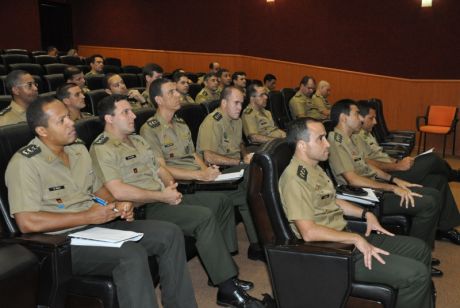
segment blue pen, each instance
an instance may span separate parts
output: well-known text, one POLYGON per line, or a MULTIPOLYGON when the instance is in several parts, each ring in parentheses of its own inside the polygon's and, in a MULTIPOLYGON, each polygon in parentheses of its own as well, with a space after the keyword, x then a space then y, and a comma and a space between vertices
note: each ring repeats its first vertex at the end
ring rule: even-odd
MULTIPOLYGON (((103 199, 91 194, 90 195, 91 197, 94 202, 97 203, 102 206, 107 206, 108 202, 103 199)), ((113 211, 118 212, 119 212, 118 209, 114 208, 113 211)))

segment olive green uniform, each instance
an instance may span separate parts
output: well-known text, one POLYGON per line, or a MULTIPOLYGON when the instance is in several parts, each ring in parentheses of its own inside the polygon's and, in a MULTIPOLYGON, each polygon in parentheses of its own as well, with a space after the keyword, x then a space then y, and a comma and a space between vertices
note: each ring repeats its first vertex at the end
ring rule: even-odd
MULTIPOLYGON (((413 183, 417 183, 424 186, 436 188, 440 192, 441 196, 440 204, 443 204, 438 225, 438 229, 445 231, 460 225, 460 214, 452 193, 448 182, 449 174, 452 170, 446 162, 434 153, 429 153, 416 158, 413 165, 409 170, 403 171, 394 171, 389 173, 394 176, 413 183)), ((364 154, 364 158, 378 161, 386 163, 394 162, 394 159, 382 150, 374 136, 363 129, 357 134, 353 134, 352 139, 359 149, 364 154)))
MULTIPOLYGON (((205 118, 200 126, 197 141, 197 151, 201 156, 207 150, 220 155, 236 159, 241 159, 241 150, 240 146, 242 142, 242 119, 233 120, 223 113, 220 107, 211 113, 205 118)), ((246 199, 248 174, 247 167, 245 171, 244 179, 240 184, 237 190, 229 191, 229 195, 232 200, 234 205, 237 206, 242 217, 250 243, 257 243, 258 239, 246 199)))
POLYGON ((225 87, 223 87, 219 85, 216 91, 216 95, 220 98, 222 92, 224 88, 225 87))
POLYGON ((332 107, 332 106, 328 101, 327 99, 320 95, 314 94, 313 94, 311 102, 312 103, 307 105, 307 116, 321 121, 329 118, 328 116, 324 115, 323 111, 330 111, 332 107))
MULTIPOLYGON (((120 220, 115 220, 100 226, 109 228, 142 232, 145 236, 138 242, 128 242, 117 248, 82 246, 71 246, 72 271, 77 275, 103 275, 112 276, 117 289, 119 307, 158 307, 154 293, 154 285, 150 275, 149 265, 146 256, 156 256, 159 264, 159 271, 162 290, 162 301, 165 307, 197 307, 187 267, 182 233, 175 225, 159 221, 138 221, 128 222, 120 220)), ((90 195, 101 187, 101 183, 94 174, 91 159, 85 146, 79 141, 64 148, 69 158, 68 168, 40 139, 35 138, 26 146, 20 149, 12 158, 6 171, 6 182, 11 213, 32 212, 74 213, 88 210, 93 204, 90 195)), ((84 229, 85 225, 53 233, 66 233, 77 228, 84 229)))
POLYGON ((181 94, 180 99, 180 103, 183 104, 195 104, 195 102, 192 97, 188 94, 181 94))
POLYGON ((1 111, 0 112, 0 126, 15 124, 22 122, 26 122, 26 109, 21 106, 14 101, 11 101, 10 105, 1 111))
MULTIPOLYGON (((158 112, 153 117, 149 118, 141 128, 140 134, 148 143, 152 149, 155 157, 163 157, 167 166, 190 170, 199 170, 202 168, 195 162, 195 148, 191 137, 191 133, 187 125, 184 120, 174 115, 171 127, 167 122, 158 112)), ((214 214, 221 230, 229 251, 233 252, 238 249, 237 244, 234 212, 232 201, 225 192, 198 191, 192 194, 183 194, 183 202, 194 204, 199 204, 208 207, 214 214)))
MULTIPOLYGON (((429 246, 433 247, 435 233, 440 211, 444 205, 438 203, 441 199, 440 192, 434 188, 426 187, 420 188, 410 188, 415 192, 422 194, 424 197, 414 197, 415 207, 409 206, 408 208, 400 205, 400 197, 391 192, 385 192, 382 203, 384 214, 402 214, 412 216, 412 224, 410 234, 425 241, 429 246)), ((354 172, 360 176, 376 180, 376 173, 366 162, 363 154, 355 144, 353 140, 340 131, 336 127, 334 131, 329 133, 328 140, 330 144, 330 151, 329 162, 335 178, 339 184, 348 184, 343 175, 346 172, 354 172)))
MULTIPOLYGON (((354 280, 375 283, 383 283, 398 289, 398 294, 396 307, 403 308, 431 307, 431 282, 430 267, 431 255, 429 247, 421 241, 412 237, 400 236, 391 237, 389 236, 372 234, 367 239, 369 243, 390 252, 389 256, 381 256, 387 264, 382 264, 374 259, 372 263, 372 270, 365 268, 362 253, 358 253, 354 259, 354 280)), ((347 223, 343 217, 343 211, 336 203, 335 190, 331 181, 319 165, 312 167, 293 157, 290 163, 281 176, 279 182, 280 196, 284 210, 292 230, 298 238, 302 238, 294 222, 298 220, 307 220, 338 231, 345 231, 347 223)))
MULTIPOLYGON (((212 282, 216 285, 237 275, 237 269, 227 249, 226 245, 213 214, 209 209, 199 205, 190 205, 183 200, 179 205, 171 205, 160 202, 153 202, 145 205, 146 218, 167 221, 176 224, 181 228, 185 235, 192 236, 196 239, 196 246, 201 259, 212 282)), ((98 136, 92 145, 90 151, 96 175, 105 183, 118 179, 129 185, 148 190, 157 191, 163 190, 164 186, 158 175, 159 166, 148 143, 139 135, 129 135, 128 137, 133 146, 123 142, 104 132, 98 136)))
POLYGON ((78 118, 71 119, 75 122, 79 121, 83 119, 89 118, 95 116, 90 113, 86 112, 81 112, 80 115, 80 117, 78 118))
POLYGON ((195 99, 195 103, 196 103, 200 104, 217 100, 220 98, 220 95, 215 92, 214 93, 205 87, 198 93, 195 99))
POLYGON ((289 104, 290 111, 293 118, 294 119, 308 116, 307 112, 308 110, 308 106, 311 105, 311 98, 309 98, 300 91, 299 91, 290 99, 289 104))
POLYGON ((147 89, 142 92, 142 95, 145 99, 148 104, 148 105, 144 106, 148 108, 154 108, 152 109, 156 110, 156 108, 150 99, 150 95, 149 94, 148 89, 147 89))
POLYGON ((97 73, 95 72, 90 71, 83 76, 86 78, 94 76, 103 76, 105 75, 101 73, 97 73))
POLYGON ((261 135, 269 137, 277 138, 281 138, 284 136, 284 132, 277 127, 274 123, 271 112, 262 107, 259 111, 255 109, 249 104, 245 109, 242 114, 243 130, 245 135, 249 138, 249 136, 254 134, 261 135))

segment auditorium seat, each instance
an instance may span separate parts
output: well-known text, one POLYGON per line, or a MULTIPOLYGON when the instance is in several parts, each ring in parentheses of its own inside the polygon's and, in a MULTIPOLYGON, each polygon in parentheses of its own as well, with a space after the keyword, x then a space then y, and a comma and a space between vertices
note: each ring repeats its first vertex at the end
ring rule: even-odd
POLYGON ((1 75, 0 78, 0 95, 4 95, 8 94, 8 92, 6 88, 6 77, 8 76, 4 75, 1 75))
POLYGON ((296 90, 292 88, 283 88, 281 91, 282 96, 283 100, 283 105, 287 112, 289 119, 291 120, 294 118, 290 111, 289 102, 294 95, 296 94, 296 90))
POLYGON ((114 65, 110 65, 104 64, 103 70, 104 74, 112 73, 117 74, 121 73, 121 67, 114 65))
POLYGON ((59 59, 61 63, 69 65, 77 66, 78 65, 84 65, 84 64, 80 57, 74 56, 61 56, 59 59))
POLYGON ((14 54, 27 55, 27 56, 29 55, 29 51, 24 49, 5 49, 3 50, 4 54, 14 54))
POLYGON ((189 89, 188 93, 195 101, 195 99, 197 95, 202 89, 203 88, 202 85, 195 83, 193 83, 189 85, 189 89))
POLYGON ((197 83, 198 81, 198 76, 194 73, 187 72, 186 74, 187 78, 191 80, 192 83, 197 83))
POLYGON ((89 89, 92 90, 103 89, 104 87, 104 80, 103 82, 104 76, 102 75, 91 75, 93 76, 86 77, 86 83, 89 89))
POLYGON ((270 91, 268 95, 267 109, 271 111, 273 119, 278 127, 281 129, 286 129, 288 124, 291 120, 290 116, 289 111, 284 104, 283 97, 280 91, 270 91))
POLYGON ((142 73, 142 68, 137 66, 131 65, 127 65, 129 66, 123 66, 121 69, 123 73, 136 74, 142 73))
POLYGON ((42 55, 47 55, 47 51, 42 50, 38 50, 36 51, 32 51, 31 54, 32 57, 42 55))
POLYGON ((4 54, 0 56, 2 60, 2 63, 8 68, 10 64, 23 63, 31 63, 31 61, 28 55, 20 54, 4 54))
POLYGON ((155 114, 155 110, 152 108, 142 108, 135 111, 134 112, 136 116, 135 123, 135 132, 138 133, 139 133, 142 126, 147 120, 155 114))
POLYGON ((57 88, 65 83, 64 77, 63 74, 52 74, 50 75, 44 75, 43 78, 45 82, 47 87, 47 91, 56 91, 57 88))
POLYGON ((89 65, 88 65, 82 64, 84 65, 76 65, 76 67, 80 69, 83 73, 84 74, 88 73, 91 70, 89 65))
POLYGON ((44 66, 47 75, 54 74, 63 74, 65 69, 69 66, 67 64, 57 63, 53 63, 51 64, 45 64, 44 66))
POLYGON ((57 57, 53 56, 45 55, 38 55, 40 56, 35 56, 33 57, 34 61, 34 63, 36 63, 44 66, 45 65, 49 64, 58 63, 58 61, 57 57))
POLYGON ((7 75, 7 71, 5 66, 2 64, 0 64, 0 76, 5 75, 7 75))
POLYGON ((198 135, 199 128, 202 122, 207 115, 206 107, 202 104, 184 104, 176 113, 176 115, 181 118, 185 121, 191 132, 193 142, 196 147, 196 143, 198 135))
POLYGON ((0 95, 0 111, 7 107, 10 103, 12 99, 11 95, 0 95))
POLYGON ((212 101, 200 104, 204 106, 208 114, 213 112, 214 110, 220 106, 220 100, 215 100, 213 101, 212 101))
POLYGON ((32 76, 37 84, 38 91, 39 95, 41 93, 45 93, 47 90, 45 86, 44 81, 41 77, 36 75, 32 75, 32 76))
POLYGON ((39 96, 42 97, 54 97, 56 96, 56 92, 54 91, 50 91, 48 92, 40 93, 39 96))
POLYGON ((123 80, 125 84, 128 89, 141 87, 141 84, 138 78, 135 74, 125 73, 120 73, 119 75, 123 80))
POLYGON ((17 63, 15 64, 11 64, 9 65, 10 69, 10 71, 17 70, 23 70, 31 74, 32 75, 43 76, 44 74, 44 70, 42 66, 38 64, 32 63, 17 63))
POLYGON ((104 98, 109 95, 105 90, 106 89, 95 89, 97 90, 92 90, 86 93, 85 94, 85 98, 86 106, 83 111, 86 111, 91 113, 92 114, 97 115, 97 106, 98 102, 104 98))
POLYGON ((145 87, 146 86, 146 82, 145 78, 142 73, 137 73, 139 74, 136 74, 139 80, 140 80, 141 86, 145 87))
POLYGON ((121 68, 122 64, 121 65, 121 60, 119 58, 109 57, 104 59, 104 66, 106 65, 110 65, 117 66, 121 68))

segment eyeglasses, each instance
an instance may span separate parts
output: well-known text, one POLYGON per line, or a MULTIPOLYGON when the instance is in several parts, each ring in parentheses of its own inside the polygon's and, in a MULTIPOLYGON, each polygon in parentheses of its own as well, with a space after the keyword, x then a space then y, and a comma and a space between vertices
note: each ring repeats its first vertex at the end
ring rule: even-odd
POLYGON ((21 84, 15 86, 17 87, 27 87, 28 89, 32 89, 34 85, 37 89, 38 87, 38 83, 34 82, 26 82, 28 83, 25 83, 21 84))

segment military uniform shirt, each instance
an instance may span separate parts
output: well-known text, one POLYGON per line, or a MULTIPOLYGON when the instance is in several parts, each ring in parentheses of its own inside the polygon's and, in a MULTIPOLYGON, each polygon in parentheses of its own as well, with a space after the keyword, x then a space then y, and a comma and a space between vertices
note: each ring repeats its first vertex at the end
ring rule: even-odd
POLYGON ((343 217, 343 210, 336 204, 335 191, 332 182, 319 165, 313 167, 306 164, 294 156, 280 178, 279 183, 280 198, 287 218, 293 231, 298 238, 302 237, 295 225, 294 220, 308 220, 313 221, 317 224, 341 231, 345 228, 347 224, 343 217))
POLYGON ((383 152, 383 150, 379 145, 377 141, 373 135, 363 129, 359 133, 351 135, 353 140, 363 154, 366 159, 370 159, 382 162, 391 163, 393 160, 387 153, 383 152))
POLYGON ((90 113, 86 112, 82 112, 81 111, 80 116, 79 118, 75 118, 71 120, 75 122, 82 120, 83 119, 89 118, 94 116, 90 113))
POLYGON ((26 122, 26 109, 25 109, 14 101, 11 101, 10 105, 1 111, 0 112, 0 126, 3 126, 12 124, 16 124, 22 122, 26 122))
POLYGON ((361 176, 375 179, 376 173, 366 162, 364 156, 352 139, 342 133, 339 129, 335 128, 334 131, 330 132, 328 136, 328 140, 330 144, 330 151, 329 162, 335 178, 339 184, 347 184, 347 182, 343 176, 342 173, 352 171, 361 176))
POLYGON ((205 118, 200 126, 197 143, 197 152, 202 155, 206 149, 221 155, 236 159, 241 159, 241 150, 240 145, 242 141, 242 119, 233 120, 223 113, 221 108, 219 107, 205 118))
POLYGON ((327 100, 327 99, 319 95, 314 94, 312 97, 311 103, 307 105, 307 116, 315 119, 322 120, 328 119, 328 116, 324 115, 323 112, 327 110, 331 110, 332 106, 331 105, 327 100))
POLYGON ((216 95, 220 98, 222 92, 224 88, 225 87, 223 87, 219 85, 215 93, 216 93, 216 95))
POLYGON ((146 90, 145 89, 142 93, 142 95, 145 99, 148 104, 148 105, 144 107, 153 108, 155 111, 156 109, 154 105, 150 99, 150 96, 148 91, 146 90))
POLYGON ((195 148, 191 137, 191 133, 187 125, 183 119, 174 116, 172 120, 172 128, 157 112, 153 117, 149 118, 141 128, 140 133, 142 137, 146 140, 151 147, 156 158, 157 157, 163 157, 168 166, 175 166, 186 169, 193 170, 201 170, 200 166, 195 161, 195 148))
POLYGON ((143 189, 157 191, 162 190, 164 186, 158 175, 158 170, 159 166, 156 161, 152 151, 147 142, 139 135, 132 135, 128 136, 134 147, 115 138, 106 132, 102 132, 95 140, 91 146, 90 153, 96 174, 103 183, 118 179, 122 180, 125 184, 129 184, 143 189))
POLYGON ((197 95, 195 99, 195 103, 201 104, 204 103, 216 100, 218 100, 220 96, 216 93, 213 93, 209 90, 207 88, 203 88, 197 95))
POLYGON ((94 76, 104 76, 104 74, 94 72, 90 71, 83 76, 86 78, 94 76))
POLYGON ((271 112, 263 108, 259 110, 254 109, 249 105, 244 109, 242 116, 243 128, 244 134, 248 137, 253 134, 256 134, 270 137, 279 138, 283 137, 283 131, 282 131, 276 127, 272 118, 271 112))
MULTIPOLYGON (((62 213, 69 212, 80 212, 88 209, 94 204, 89 194, 98 190, 102 185, 95 176, 89 154, 82 141, 78 140, 74 143, 63 148, 69 158, 70 167, 66 166, 41 140, 36 137, 27 145, 14 154, 7 168, 5 175, 11 214, 23 212, 36 212, 41 211, 62 213)), ((64 232, 69 230, 61 230, 64 232)))
POLYGON ((307 116, 307 105, 311 105, 311 98, 309 98, 302 93, 302 92, 298 91, 290 100, 289 102, 289 106, 291 114, 294 119, 307 116))
POLYGON ((183 104, 195 104, 195 102, 192 97, 188 94, 181 94, 180 99, 180 103, 183 104))

